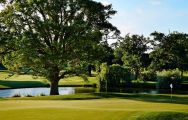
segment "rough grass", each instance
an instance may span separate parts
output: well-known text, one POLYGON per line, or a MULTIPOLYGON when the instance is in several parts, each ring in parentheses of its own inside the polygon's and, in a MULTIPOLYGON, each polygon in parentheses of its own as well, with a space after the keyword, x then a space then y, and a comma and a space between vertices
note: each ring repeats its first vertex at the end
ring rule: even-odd
MULTIPOLYGON (((105 94, 80 94, 76 95, 56 96, 33 97, 29 98, 17 98, 6 100, 0 100, 0 119, 5 120, 35 120, 33 119, 40 120, 187 120, 188 108, 188 104, 186 103, 182 104, 178 104, 178 102, 171 102, 166 99, 166 103, 160 102, 157 99, 162 99, 162 96, 156 96, 156 101, 152 101, 144 100, 146 98, 150 99, 150 97, 155 98, 152 96, 144 96, 146 95, 141 96, 137 95, 125 94, 124 97, 114 93, 112 94, 108 94, 104 95, 105 94), (86 99, 94 96, 102 99, 91 99, 86 99), (144 98, 142 100, 136 98, 144 98), (76 98, 78 100, 72 100, 76 98), (69 100, 66 99, 69 98, 69 100), (79 99, 82 98, 82 100, 79 99)), ((177 95, 176 97, 183 98, 188 98, 188 96, 181 96, 177 95)), ((164 99, 169 96, 163 96, 163 100, 164 99)), ((181 101, 180 99, 177 101, 181 101)))

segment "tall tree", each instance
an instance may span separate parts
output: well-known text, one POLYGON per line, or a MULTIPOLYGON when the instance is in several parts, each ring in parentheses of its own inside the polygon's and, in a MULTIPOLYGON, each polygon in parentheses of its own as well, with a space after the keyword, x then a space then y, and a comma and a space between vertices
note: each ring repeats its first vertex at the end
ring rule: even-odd
POLYGON ((178 68, 182 71, 182 75, 184 70, 187 70, 188 66, 188 34, 176 32, 169 33, 168 35, 163 34, 165 33, 153 32, 151 35, 153 36, 153 40, 155 44, 154 50, 151 54, 150 57, 152 58, 152 62, 151 66, 152 68, 157 70, 166 69, 173 69, 178 68))
POLYGON ((129 34, 124 37, 126 38, 121 39, 119 42, 119 49, 122 50, 124 55, 123 56, 122 60, 123 60, 125 65, 130 67, 135 73, 135 77, 137 77, 134 79, 137 79, 140 73, 140 69, 145 66, 144 62, 146 61, 143 61, 145 56, 146 56, 145 53, 146 52, 148 48, 147 43, 148 45, 148 39, 143 36, 135 35, 130 36, 129 34))
POLYGON ((73 71, 73 68, 81 63, 81 61, 88 61, 88 54, 93 54, 88 52, 88 50, 91 50, 91 44, 93 48, 99 45, 103 35, 104 31, 108 30, 106 31, 117 33, 117 30, 108 20, 117 12, 113 10, 112 5, 104 5, 98 2, 90 0, 12 0, 11 2, 8 0, 0 1, 4 7, 0 14, 0 21, 12 35, 13 35, 11 39, 6 39, 7 43, 7 46, 11 46, 8 41, 14 41, 12 47, 16 48, 4 57, 4 64, 10 66, 12 63, 15 67, 11 68, 14 69, 24 66, 27 66, 33 69, 37 73, 44 76, 49 80, 51 84, 50 95, 58 95, 58 84, 59 80, 64 78, 65 75, 73 71))

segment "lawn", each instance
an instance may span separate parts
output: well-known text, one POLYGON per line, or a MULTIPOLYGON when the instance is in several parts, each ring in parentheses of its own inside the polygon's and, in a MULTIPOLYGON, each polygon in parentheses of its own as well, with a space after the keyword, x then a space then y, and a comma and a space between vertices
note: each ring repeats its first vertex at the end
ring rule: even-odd
POLYGON ((93 94, 79 94, 75 95, 55 96, 50 96, 27 98, 19 98, 0 100, 0 119, 5 120, 65 120, 188 120, 188 95, 175 95, 173 101, 170 101, 170 95, 155 95, 133 94, 118 94, 114 93, 112 94, 98 93, 93 94))
MULTIPOLYGON (((15 74, 10 77, 8 76, 12 74, 7 71, 1 71, 0 74, 0 88, 15 88, 32 87, 44 87, 49 86, 49 81, 46 79, 42 77, 37 77, 30 75, 20 74, 22 75, 15 74)), ((87 80, 84 80, 84 78, 79 76, 70 76, 63 79, 59 81, 59 86, 77 86, 92 85, 97 83, 97 81, 96 74, 92 74, 95 76, 91 77, 87 77, 87 80)))

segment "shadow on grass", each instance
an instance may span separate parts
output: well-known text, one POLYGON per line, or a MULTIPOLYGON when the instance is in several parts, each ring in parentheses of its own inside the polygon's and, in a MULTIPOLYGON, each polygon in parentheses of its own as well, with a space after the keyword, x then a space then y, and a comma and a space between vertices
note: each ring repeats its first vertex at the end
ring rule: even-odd
POLYGON ((0 85, 4 86, 4 88, 19 88, 34 87, 45 87, 50 86, 48 84, 43 82, 37 81, 14 81, 10 80, 12 81, 6 80, 0 80, 0 85))
POLYGON ((95 93, 93 94, 102 98, 115 98, 128 99, 142 101, 149 102, 164 103, 168 103, 183 104, 187 104, 188 106, 188 97, 180 96, 173 96, 171 100, 171 96, 169 95, 159 95, 143 94, 137 94, 121 93, 95 93))
POLYGON ((169 95, 158 95, 142 94, 138 94, 120 93, 84 93, 81 94, 64 95, 48 96, 40 96, 34 97, 14 98, 10 98, 10 100, 83 100, 96 99, 100 99, 113 98, 126 99, 140 101, 148 102, 165 103, 181 104, 185 104, 188 105, 188 97, 180 96, 173 96, 172 101, 169 95))

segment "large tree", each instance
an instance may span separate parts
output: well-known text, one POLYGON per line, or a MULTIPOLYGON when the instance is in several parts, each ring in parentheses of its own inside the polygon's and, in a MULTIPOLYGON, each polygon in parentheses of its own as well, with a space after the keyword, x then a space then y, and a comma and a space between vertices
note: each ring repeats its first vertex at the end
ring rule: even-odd
POLYGON ((117 48, 123 52, 123 56, 122 59, 124 63, 124 65, 128 66, 129 67, 134 71, 135 75, 136 78, 134 79, 137 79, 140 73, 141 68, 145 67, 146 52, 148 49, 148 45, 147 45, 149 41, 148 39, 143 36, 135 35, 131 35, 127 34, 125 37, 125 38, 119 40, 118 45, 119 43, 119 48, 117 48))
POLYGON ((184 70, 187 70, 188 66, 188 34, 176 32, 173 32, 166 35, 166 34, 158 32, 153 32, 151 35, 153 36, 154 50, 151 54, 150 57, 152 58, 152 62, 151 67, 156 70, 167 69, 172 69, 179 68, 182 72, 182 76, 184 70))
POLYGON ((45 77, 49 80, 51 84, 50 95, 58 95, 58 83, 60 79, 63 79, 66 74, 70 74, 70 72, 74 71, 75 66, 80 65, 81 61, 87 61, 89 56, 93 53, 88 51, 95 50, 100 43, 105 30, 106 31, 116 33, 118 32, 116 28, 108 21, 110 17, 116 13, 113 9, 111 5, 104 5, 98 2, 90 0, 13 0, 10 2, 9 0, 5 0, 0 3, 5 7, 0 14, 0 21, 3 27, 4 26, 6 31, 9 31, 12 35, 12 39, 6 39, 6 45, 13 48, 9 53, 4 56, 4 64, 11 67, 12 69, 16 69, 20 67, 29 67, 35 72, 45 77), (13 43, 12 47, 9 43, 13 43))

